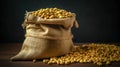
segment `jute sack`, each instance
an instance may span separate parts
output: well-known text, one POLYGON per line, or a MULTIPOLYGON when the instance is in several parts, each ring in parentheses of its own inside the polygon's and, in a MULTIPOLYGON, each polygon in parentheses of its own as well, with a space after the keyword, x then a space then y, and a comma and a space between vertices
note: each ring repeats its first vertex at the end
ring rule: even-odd
POLYGON ((32 15, 28 12, 26 15, 25 21, 24 21, 23 25, 26 29, 26 35, 25 33, 26 38, 25 39, 22 47, 20 52, 15 56, 10 59, 13 60, 31 60, 35 59, 48 58, 50 57, 63 55, 70 52, 71 51, 73 47, 73 43, 72 40, 73 36, 71 32, 71 28, 72 28, 74 24, 76 28, 77 26, 78 28, 78 24, 75 18, 75 14, 73 12, 73 16, 68 18, 60 19, 43 19, 39 17, 34 16, 32 15))

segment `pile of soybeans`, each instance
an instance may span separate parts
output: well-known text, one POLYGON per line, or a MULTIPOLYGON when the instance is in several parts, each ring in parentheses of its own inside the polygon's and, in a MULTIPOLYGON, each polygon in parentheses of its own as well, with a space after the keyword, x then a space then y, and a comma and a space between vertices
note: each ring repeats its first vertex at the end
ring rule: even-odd
POLYGON ((48 19, 59 18, 65 18, 72 17, 72 13, 68 11, 62 9, 56 8, 47 8, 43 9, 40 9, 36 11, 32 11, 31 13, 32 15, 40 17, 44 19, 48 19))
POLYGON ((105 64, 109 64, 114 61, 120 61, 120 46, 117 46, 113 44, 99 44, 91 43, 89 44, 85 44, 78 46, 74 46, 74 47, 73 51, 69 53, 62 56, 56 57, 52 57, 47 59, 43 59, 43 63, 44 62, 48 64, 62 64, 60 65, 64 64, 79 63, 85 63, 90 62, 88 63, 92 62, 92 63, 100 65, 105 64))

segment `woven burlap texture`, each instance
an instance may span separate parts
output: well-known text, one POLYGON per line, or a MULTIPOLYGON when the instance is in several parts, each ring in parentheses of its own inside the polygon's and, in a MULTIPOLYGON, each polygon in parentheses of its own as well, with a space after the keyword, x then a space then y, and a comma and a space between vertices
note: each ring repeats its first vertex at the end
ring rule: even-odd
POLYGON ((72 50, 73 46, 73 44, 72 40, 73 36, 71 32, 71 27, 72 29, 73 25, 77 28, 79 27, 77 22, 75 18, 75 14, 73 12, 73 16, 68 18, 58 19, 43 19, 39 17, 34 16, 32 15, 28 12, 25 17, 25 21, 23 23, 23 27, 26 28, 26 32, 25 37, 26 37, 24 41, 21 49, 19 53, 15 56, 10 59, 15 60, 31 60, 35 59, 48 58, 50 57, 63 55, 70 52, 72 50))

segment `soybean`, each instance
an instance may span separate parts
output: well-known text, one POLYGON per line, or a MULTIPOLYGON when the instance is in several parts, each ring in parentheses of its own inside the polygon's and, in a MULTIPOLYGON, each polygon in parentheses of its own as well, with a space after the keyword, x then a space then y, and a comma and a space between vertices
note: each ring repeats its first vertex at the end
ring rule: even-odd
MULTIPOLYGON (((113 44, 101 44, 92 43, 88 44, 84 44, 80 46, 74 46, 74 50, 69 53, 59 57, 52 57, 49 59, 47 59, 47 63, 50 64, 64 64, 77 63, 75 62, 80 63, 84 63, 89 62, 94 63, 98 65, 102 65, 103 63, 108 64, 109 64, 114 61, 120 61, 120 46, 117 46, 113 44)), ((45 60, 42 61, 45 62, 45 60)))
POLYGON ((36 11, 32 11, 31 13, 32 15, 40 17, 44 19, 48 19, 59 18, 65 18, 72 17, 72 13, 68 11, 62 9, 54 8, 47 8, 43 9, 40 9, 36 11))

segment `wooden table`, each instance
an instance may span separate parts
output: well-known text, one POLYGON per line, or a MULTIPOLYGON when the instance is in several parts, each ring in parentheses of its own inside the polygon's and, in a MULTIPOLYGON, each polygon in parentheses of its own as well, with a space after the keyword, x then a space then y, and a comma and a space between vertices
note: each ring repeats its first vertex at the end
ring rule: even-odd
MULTIPOLYGON (((31 61, 10 61, 10 57, 11 57, 17 54, 20 50, 22 46, 22 43, 4 43, 0 44, 0 67, 98 67, 98 65, 91 63, 75 63, 67 65, 60 65, 54 64, 50 65, 46 64, 41 61, 39 61, 35 63, 34 63, 31 61)), ((120 62, 115 62, 109 65, 104 65, 101 67, 107 67, 105 66, 110 67, 120 67, 120 62)))

